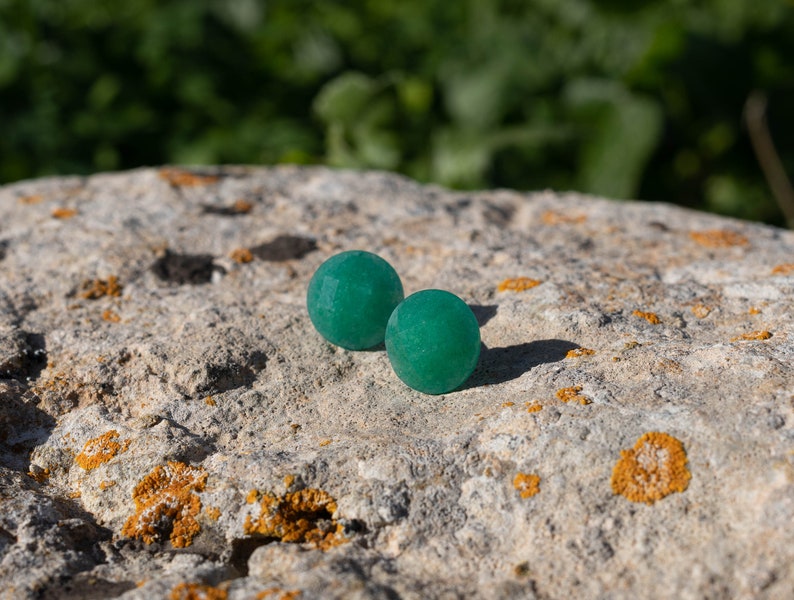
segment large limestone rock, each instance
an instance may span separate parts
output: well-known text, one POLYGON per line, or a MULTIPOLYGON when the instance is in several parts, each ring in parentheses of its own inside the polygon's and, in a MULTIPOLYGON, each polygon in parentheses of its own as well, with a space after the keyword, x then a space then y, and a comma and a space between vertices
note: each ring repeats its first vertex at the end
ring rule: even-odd
POLYGON ((571 194, 444 191, 393 175, 290 168, 222 168, 208 171, 155 170, 24 182, 0 188, 0 581, 0 597, 17 598, 526 598, 788 598, 794 585, 794 233, 658 204, 619 203, 571 194), (480 321, 484 346, 479 367, 463 390, 429 397, 407 388, 392 374, 385 351, 348 352, 329 345, 313 330, 305 308, 305 288, 316 266, 335 252, 356 248, 370 250, 392 262, 408 293, 432 286, 452 291, 469 303, 480 321))

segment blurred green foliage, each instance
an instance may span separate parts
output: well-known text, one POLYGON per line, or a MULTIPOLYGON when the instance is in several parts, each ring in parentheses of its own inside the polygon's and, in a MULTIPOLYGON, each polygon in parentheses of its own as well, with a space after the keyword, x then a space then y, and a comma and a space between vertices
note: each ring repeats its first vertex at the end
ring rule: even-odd
POLYGON ((743 104, 753 90, 765 90, 770 100, 767 123, 789 174, 794 174, 794 8, 792 0, 471 0, 269 0, 0 0, 0 182, 57 173, 83 173, 165 163, 322 163, 345 167, 390 169, 457 188, 496 187, 574 189, 612 197, 655 199, 782 225, 783 219, 763 178, 742 123, 743 104))

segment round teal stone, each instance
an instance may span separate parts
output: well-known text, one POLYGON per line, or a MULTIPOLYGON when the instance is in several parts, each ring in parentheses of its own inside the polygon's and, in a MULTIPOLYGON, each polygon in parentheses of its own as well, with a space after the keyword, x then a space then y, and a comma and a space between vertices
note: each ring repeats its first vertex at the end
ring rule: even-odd
POLYGON ((364 251, 346 251, 329 258, 316 271, 309 284, 307 294, 307 307, 311 321, 320 334, 333 344, 352 350, 360 350, 370 348, 383 342, 388 319, 395 307, 402 301, 404 294, 399 276, 387 261, 372 253, 364 251))
POLYGON ((402 381, 415 390, 429 394, 441 394, 454 390, 465 382, 476 367, 480 352, 480 334, 477 319, 466 303, 454 294, 441 290, 431 289, 412 294, 397 306, 389 319, 386 331, 385 343, 388 356, 395 372, 402 381))

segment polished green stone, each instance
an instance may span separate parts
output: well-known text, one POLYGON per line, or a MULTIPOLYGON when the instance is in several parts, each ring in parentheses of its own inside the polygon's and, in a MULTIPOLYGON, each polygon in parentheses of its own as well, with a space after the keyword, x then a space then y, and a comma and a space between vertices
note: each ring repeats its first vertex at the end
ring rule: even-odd
POLYGON ((455 295, 446 291, 431 289, 412 294, 396 307, 388 322, 385 341, 388 356, 395 372, 402 381, 415 390, 429 394, 442 394, 456 389, 467 380, 477 365, 480 352, 480 337, 478 321, 468 305, 455 295))
POLYGON ((358 350, 370 348, 383 342, 388 319, 394 309, 404 297, 403 288, 398 275, 388 262, 376 255, 365 251, 346 251, 329 258, 316 271, 309 284, 307 294, 307 306, 310 318, 318 332, 330 342, 347 349, 358 350))

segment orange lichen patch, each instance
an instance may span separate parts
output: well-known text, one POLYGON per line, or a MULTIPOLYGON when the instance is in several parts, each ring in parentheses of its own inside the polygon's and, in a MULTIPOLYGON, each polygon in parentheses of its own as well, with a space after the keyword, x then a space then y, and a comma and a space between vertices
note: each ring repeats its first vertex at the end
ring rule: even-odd
POLYGON ((75 209, 69 208, 57 207, 52 210, 51 215, 53 218, 60 219, 69 219, 77 215, 78 211, 75 209))
POLYGON ((748 314, 753 315, 757 315, 761 313, 762 312, 759 308, 755 307, 750 307, 748 311, 748 314))
POLYGON ((655 313, 651 312, 647 312, 638 310, 634 310, 632 314, 635 316, 642 318, 654 325, 657 325, 661 323, 661 321, 655 313))
POLYGON ((227 600, 228 594, 226 590, 211 586, 194 583, 185 583, 184 582, 175 586, 171 591, 169 596, 169 600, 227 600))
POLYGON ((109 322, 114 323, 118 323, 121 321, 121 317, 113 311, 109 309, 102 312, 102 319, 109 322))
POLYGON ((750 333, 746 333, 731 339, 732 342, 739 341, 743 341, 764 340, 768 339, 772 337, 772 333, 766 330, 756 331, 750 333))
POLYGON ((513 481, 514 488, 519 491, 520 497, 525 499, 534 496, 540 491, 539 489, 540 477, 535 474, 528 474, 518 472, 513 481))
POLYGON ((252 203, 242 199, 238 199, 233 203, 232 208, 233 212, 240 214, 246 214, 250 212, 253 207, 252 203))
POLYGON ((547 210, 542 214, 541 219, 544 224, 549 225, 572 224, 579 224, 586 221, 586 216, 581 214, 573 215, 569 215, 551 210, 547 210))
POLYGON ((256 596, 256 600, 262 600, 269 599, 278 594, 278 598, 273 600, 296 600, 301 596, 302 592, 299 590, 283 590, 280 588, 271 588, 261 592, 256 596))
POLYGON ((771 273, 777 275, 785 275, 794 274, 794 263, 784 263, 776 266, 772 269, 771 273))
POLYGON ((210 175, 200 175, 177 169, 162 169, 159 173, 159 177, 175 187, 191 187, 207 185, 219 182, 219 177, 210 175))
POLYGON ((45 469, 37 468, 31 468, 27 475, 39 483, 43 483, 48 480, 51 475, 49 468, 43 468, 45 469))
POLYGON ((497 288, 498 292, 508 291, 521 292, 535 287, 541 284, 542 281, 525 277, 520 277, 516 278, 510 278, 506 279, 499 284, 497 288))
POLYGON ((193 467, 180 462, 169 461, 166 466, 159 465, 136 485, 132 495, 135 502, 136 512, 125 523, 121 532, 124 536, 138 538, 149 544, 162 540, 167 534, 174 548, 188 547, 201 528, 196 519, 201 510, 201 501, 196 492, 204 491, 208 474, 201 467, 193 467))
POLYGON ((91 470, 110 460, 120 452, 126 451, 129 445, 130 441, 126 439, 122 444, 115 440, 120 436, 116 430, 111 430, 102 435, 87 441, 82 450, 75 458, 75 462, 82 468, 86 470, 91 470))
POLYGON ((278 497, 269 493, 261 494, 259 516, 255 519, 248 515, 244 523, 244 531, 246 535, 256 535, 277 539, 282 542, 307 543, 324 550, 348 541, 342 534, 343 528, 333 517, 337 507, 335 500, 327 493, 318 489, 307 488, 278 497))
POLYGON ((674 492, 682 492, 687 489, 691 475, 687 467, 687 456, 682 443, 666 433, 648 432, 638 439, 633 449, 621 450, 621 457, 614 466, 611 481, 613 493, 622 495, 632 502, 644 502, 651 504, 674 492))
POLYGON ((101 481, 99 485, 99 488, 103 491, 107 489, 116 485, 118 483, 114 480, 110 480, 108 481, 101 481))
POLYGON ((595 351, 594 350, 582 347, 569 350, 566 354, 566 358, 576 358, 586 356, 594 355, 595 351))
POLYGON ((582 405, 587 405, 591 403, 591 400, 587 397, 579 393, 582 391, 582 386, 574 386, 560 389, 556 393, 557 398, 566 403, 573 401, 581 404, 582 405))
POLYGON ((705 247, 714 248, 723 248, 737 246, 745 246, 750 243, 747 237, 736 232, 728 230, 705 230, 703 231, 696 231, 690 232, 690 237, 697 243, 705 247))
POLYGON ((542 410, 542 405, 536 402, 533 403, 529 402, 524 403, 527 407, 527 412, 529 413, 533 413, 538 412, 542 410))
POLYGON ((324 447, 329 445, 333 442, 332 441, 331 439, 325 439, 319 442, 319 446, 324 447))
POLYGON ((219 507, 207 507, 205 510, 206 515, 213 521, 217 521, 221 515, 221 511, 219 507))
POLYGON ((288 474, 283 478, 283 482, 285 486, 285 488, 289 489, 292 486, 296 479, 294 475, 290 474, 288 474))
POLYGON ((241 264, 250 263, 253 259, 253 255, 249 249, 245 248, 237 248, 230 253, 230 258, 236 262, 241 264))
POLYGON ((514 406, 514 402, 508 401, 502 403, 501 407, 506 408, 514 406))
POLYGON ((663 371, 674 373, 679 373, 683 371, 683 369, 680 364, 676 361, 668 358, 663 358, 657 362, 657 367, 663 371))
POLYGON ((37 204, 43 201, 43 196, 38 194, 34 194, 36 195, 31 195, 23 196, 18 199, 20 203, 24 204, 29 205, 37 204))
POLYGON ((116 276, 110 275, 107 280, 97 279, 84 281, 81 287, 82 291, 80 297, 86 299, 98 299, 104 296, 119 297, 123 289, 116 276))
POLYGON ((710 313, 712 309, 710 307, 700 303, 699 304, 692 306, 691 310, 696 317, 700 319, 707 317, 710 313))
POLYGON ((213 407, 217 405, 216 401, 214 400, 213 396, 209 396, 205 398, 205 404, 213 407))
POLYGON ((76 499, 81 497, 81 493, 78 489, 78 491, 70 492, 68 495, 69 498, 76 499))

